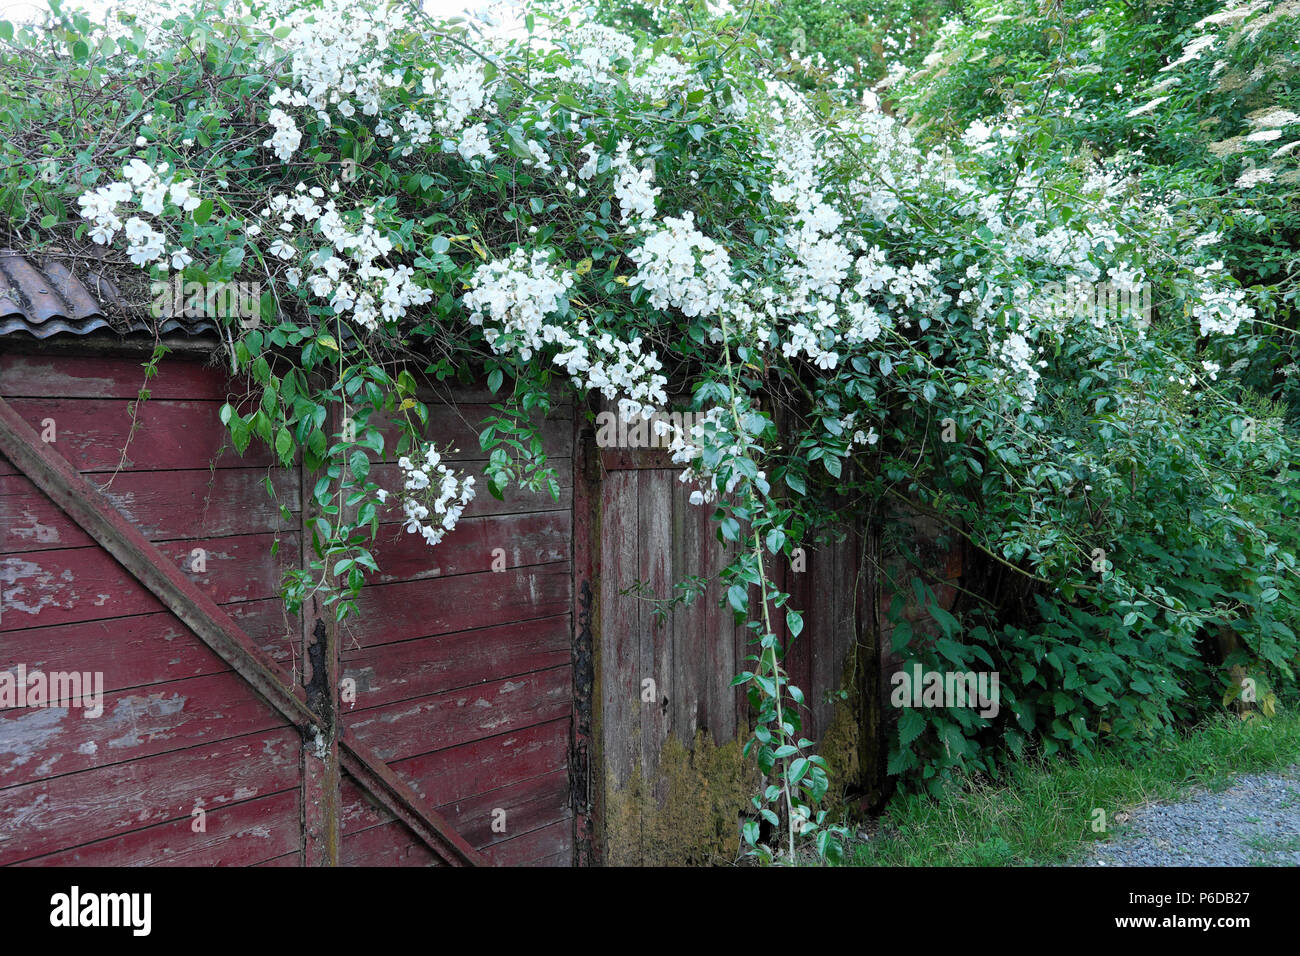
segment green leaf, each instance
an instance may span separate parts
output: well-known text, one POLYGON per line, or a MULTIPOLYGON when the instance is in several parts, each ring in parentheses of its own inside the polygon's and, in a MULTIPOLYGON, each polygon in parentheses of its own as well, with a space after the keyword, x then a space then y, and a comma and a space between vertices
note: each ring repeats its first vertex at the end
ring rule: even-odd
POLYGON ((787 776, 788 779, 791 784, 797 784, 804 776, 809 768, 809 764, 806 758, 800 757, 791 762, 787 776))
POLYGON ((729 603, 734 610, 739 613, 746 613, 748 606, 748 589, 741 585, 732 585, 728 590, 727 595, 729 603))
POLYGON ((369 457, 363 451, 357 450, 349 457, 349 467, 355 478, 359 481, 364 481, 369 473, 370 465, 369 457))
POLYGON ((925 720, 919 711, 909 708, 901 712, 898 723, 900 746, 905 750, 922 733, 925 727, 925 720))
POLYGON ((249 423, 241 417, 233 417, 229 424, 233 444, 237 452, 242 455, 249 445, 251 438, 251 429, 249 423))
POLYGON ((292 464, 293 456, 293 440, 291 435, 287 428, 282 426, 277 433, 275 441, 275 450, 282 464, 287 467, 292 464))
POLYGON ((802 616, 800 612, 791 608, 786 613, 786 620, 787 628, 792 638, 799 636, 803 629, 804 625, 802 616))

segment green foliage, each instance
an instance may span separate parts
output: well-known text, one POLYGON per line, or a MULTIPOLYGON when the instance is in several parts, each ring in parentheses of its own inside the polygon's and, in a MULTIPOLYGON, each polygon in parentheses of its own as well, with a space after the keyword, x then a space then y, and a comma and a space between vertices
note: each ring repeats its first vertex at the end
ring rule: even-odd
POLYGON ((600 22, 622 29, 657 36, 678 30, 694 30, 716 19, 715 28, 751 32, 763 40, 763 49, 772 55, 771 70, 777 75, 807 89, 840 90, 859 96, 883 78, 890 64, 917 65, 928 48, 932 32, 962 5, 960 0, 765 0, 736 5, 723 16, 715 17, 710 4, 696 0, 687 4, 666 0, 596 0, 555 0, 554 6, 582 11, 600 22))
POLYGON ((1292 710, 1267 719, 1255 715, 1246 720, 1221 714, 1138 751, 1082 750, 1048 759, 1028 756, 1012 762, 1001 779, 947 792, 937 799, 925 794, 901 796, 891 803, 870 841, 852 843, 847 859, 854 866, 1044 866, 1079 862, 1089 847, 1115 833, 1117 814, 1158 801, 1185 799, 1188 787, 1203 787, 1216 792, 1234 784, 1236 774, 1286 769, 1300 756, 1300 717, 1292 710), (1095 829, 1098 809, 1105 813, 1106 830, 1095 829))
POLYGON ((1037 0, 974 0, 944 27, 924 66, 892 90, 897 102, 933 142, 959 136, 975 122, 995 127, 1012 115, 1024 150, 1081 166, 1100 158, 1117 177, 1131 177, 1130 187, 1166 202, 1169 214, 1196 227, 1243 286, 1267 291, 1273 326, 1244 341, 1228 357, 1253 388, 1288 404, 1293 419, 1300 410, 1300 350, 1297 339, 1300 281, 1300 151, 1293 146, 1300 132, 1291 117, 1300 115, 1300 7, 1284 2, 1231 5, 1212 0, 1188 3, 1165 0, 1041 3, 1037 0))
MULTIPOLYGON (((1294 155, 1274 152, 1297 132, 1269 118, 1300 107, 1295 68, 1300 22, 1287 4, 1256 4, 1252 17, 1214 19, 1222 4, 975 2, 944 28, 929 59, 894 91, 923 134, 938 143, 961 136, 1000 165, 1002 182, 1013 183, 1037 165, 1055 162, 1085 174, 1096 168, 1161 202, 1161 215, 1221 239, 1208 243, 1276 321, 1206 349, 1212 391, 1237 404, 1237 412, 1211 411, 1183 385, 1204 372, 1170 361, 1169 343, 1153 340, 1105 357, 1090 347, 1060 350, 1054 363, 1067 372, 1036 416, 995 423, 953 405, 961 439, 921 466, 905 455, 884 470, 926 476, 909 483, 927 509, 964 528, 995 572, 960 609, 963 653, 944 658, 927 639, 906 640, 908 659, 933 668, 978 668, 980 661, 1001 674, 1005 712, 992 722, 947 712, 910 712, 901 726, 889 768, 938 791, 953 779, 998 773, 998 761, 1031 747, 1048 756, 1108 744, 1121 750, 1149 746, 1178 725, 1241 696, 1241 679, 1253 680, 1251 696, 1270 709, 1277 693, 1295 697, 1299 623, 1295 557, 1300 531, 1286 516, 1298 502, 1292 424, 1296 414, 1296 164, 1294 155), (1007 565, 1029 559, 1039 577, 1004 598, 1007 565), (1059 575, 1099 554, 1104 570, 1066 582, 1059 575), (1239 178, 1253 168, 1272 168, 1274 182, 1242 187, 1239 178), (1203 56, 1184 56, 1194 37, 1215 37, 1203 56), (1271 127, 1282 134, 1248 138, 1271 127)), ((1186 307, 1175 298, 1155 305, 1156 312, 1186 307)))

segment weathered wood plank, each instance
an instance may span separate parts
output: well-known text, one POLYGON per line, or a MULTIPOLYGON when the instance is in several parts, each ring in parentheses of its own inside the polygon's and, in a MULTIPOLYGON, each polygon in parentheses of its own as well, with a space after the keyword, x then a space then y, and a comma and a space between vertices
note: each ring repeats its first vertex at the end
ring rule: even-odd
POLYGON ((0 866, 85 844, 88 836, 104 838, 177 818, 188 818, 196 806, 208 808, 298 787, 300 739, 297 732, 286 728, 119 764, 0 789, 0 866))
POLYGON ((196 538, 181 542, 164 542, 157 546, 160 552, 171 559, 194 584, 217 604, 226 605, 267 599, 280 594, 282 576, 286 570, 297 565, 299 533, 291 531, 278 534, 239 535, 226 537, 196 538), (280 543, 278 553, 273 555, 272 548, 277 538, 280 543))
POLYGON ((491 847, 552 824, 573 819, 570 807, 567 768, 561 768, 546 774, 517 781, 492 791, 439 806, 439 810, 453 827, 482 852, 490 852, 491 847))
MULTIPOLYGON (((490 421, 501 417, 489 406, 461 402, 455 405, 441 404, 429 406, 428 422, 423 434, 434 443, 444 460, 460 462, 486 461, 489 455, 480 448, 480 435, 490 421)), ((572 407, 559 405, 544 419, 534 418, 540 429, 544 452, 550 457, 572 457, 572 407)), ((398 426, 372 419, 385 435, 385 461, 397 461, 398 440, 402 432, 398 426)))
POLYGON ((381 571, 371 579, 374 584, 478 572, 498 573, 510 569, 567 560, 570 554, 571 516, 562 510, 542 513, 461 519, 454 530, 432 549, 420 535, 407 533, 401 525, 382 525, 371 551, 381 571))
POLYGON ((818 740, 830 726, 834 713, 834 702, 826 700, 828 692, 836 692, 841 689, 846 664, 857 637, 857 620, 859 595, 857 585, 857 539, 850 533, 845 540, 834 545, 834 577, 833 589, 836 596, 835 619, 832 650, 833 664, 830 685, 818 689, 812 699, 815 714, 811 736, 818 740))
POLYGON ((571 576, 567 561, 510 570, 500 573, 480 573, 366 587, 358 599, 358 618, 342 622, 341 639, 343 648, 362 647, 567 613, 570 606, 571 576))
MULTIPOLYGON (((263 697, 303 731, 316 726, 321 719, 306 706, 301 688, 287 685, 275 664, 205 595, 199 591, 70 467, 69 463, 41 442, 38 436, 4 400, 0 398, 0 450, 70 516, 126 566, 151 592, 166 600, 168 607, 247 681, 263 697)), ((413 790, 386 767, 363 745, 345 744, 342 755, 345 766, 428 845, 453 863, 479 864, 481 856, 423 804, 413 790)))
POLYGON ((572 824, 568 821, 561 821, 495 845, 485 849, 485 854, 492 864, 498 866, 533 866, 541 864, 567 866, 571 865, 573 846, 572 824))
POLYGON ((122 448, 127 445, 124 470, 168 470, 216 467, 266 467, 272 464, 271 452, 260 441, 251 444, 242 458, 235 451, 226 430, 218 418, 219 402, 152 399, 138 408, 138 428, 127 446, 132 420, 126 401, 105 401, 74 399, 13 399, 12 409, 39 434, 46 419, 54 421, 56 440, 50 444, 80 472, 108 472, 116 470, 123 459, 122 448))
POLYGON ((562 667, 410 701, 343 714, 348 741, 372 748, 378 759, 391 762, 477 739, 557 719, 567 714, 571 704, 571 675, 569 667, 562 667))
POLYGON ((375 867, 418 867, 437 866, 442 862, 414 836, 410 829, 397 820, 386 824, 346 835, 342 838, 339 863, 344 866, 375 867))
MULTIPOLYGON (((283 503, 295 516, 300 505, 295 475, 282 469, 233 469, 171 471, 163 475, 147 472, 124 472, 115 478, 104 495, 145 537, 153 542, 287 531, 297 527, 297 519, 285 521, 277 503, 283 503), (274 501, 266 494, 265 481, 269 473, 276 495, 274 501)), ((94 542, 28 480, 17 476, 0 477, 0 496, 15 495, 13 501, 0 505, 0 514, 8 514, 0 529, 0 554, 87 546, 94 542)))
POLYGON ((301 850, 288 854, 255 864, 257 867, 299 867, 303 866, 301 850))
POLYGON ((564 665, 568 662, 570 631, 568 615, 550 617, 391 644, 371 646, 344 651, 343 678, 356 681, 356 708, 362 710, 398 701, 412 699, 564 665))
MULTIPOLYGON (((338 866, 341 849, 339 804, 341 776, 338 741, 340 727, 337 711, 339 703, 339 656, 336 618, 319 593, 313 593, 304 600, 300 615, 302 672, 308 705, 320 718, 312 738, 303 749, 303 782, 301 790, 301 816, 303 839, 303 863, 307 866, 338 866)), ((301 498, 304 502, 296 558, 299 567, 309 568, 316 556, 313 549, 311 525, 322 513, 313 493, 316 477, 303 467, 298 470, 301 498)), ((333 431, 338 413, 332 410, 326 425, 333 431)))
POLYGON ((430 850, 440 862, 451 865, 481 866, 486 862, 485 858, 457 833, 430 807, 406 781, 384 764, 372 750, 357 741, 343 740, 339 747, 342 767, 361 786, 374 796, 430 850))
POLYGON ((718 540, 717 525, 710 519, 705 535, 712 540, 709 557, 711 583, 705 597, 710 607, 710 633, 714 635, 713 641, 714 653, 711 659, 710 670, 712 678, 711 694, 717 694, 717 709, 726 716, 726 728, 730 730, 729 738, 748 730, 750 723, 747 690, 743 687, 732 687, 731 680, 740 670, 749 669, 749 662, 744 659, 752 653, 750 643, 751 633, 741 624, 736 624, 734 613, 725 599, 725 591, 719 578, 719 572, 733 560, 738 550, 736 545, 725 545, 718 540))
POLYGON ((245 866, 297 859, 301 849, 301 831, 298 818, 298 790, 291 790, 221 806, 205 807, 202 820, 191 812, 182 818, 26 861, 23 866, 245 866))
POLYGON ((84 707, 28 707, 0 711, 0 787, 18 785, 49 776, 76 772, 115 763, 142 759, 164 752, 285 726, 285 720, 254 693, 237 674, 230 672, 186 679, 152 687, 143 687, 102 695, 102 715, 93 718, 84 707))
MULTIPOLYGON (((642 681, 648 678, 655 682, 653 700, 638 699, 642 715, 641 765, 644 778, 653 781, 653 794, 661 801, 667 796, 667 782, 659 772, 660 753, 670 731, 668 712, 676 692, 673 682, 673 630, 669 621, 654 613, 655 607, 651 600, 643 599, 638 602, 638 626, 640 645, 640 672, 642 681)), ((640 549, 640 578, 648 590, 646 598, 668 601, 671 597, 673 579, 671 571, 674 474, 663 470, 644 470, 638 474, 638 517, 640 549)))
POLYGON ((393 767, 402 773, 433 806, 463 799, 508 785, 514 781, 540 775, 567 766, 569 729, 567 718, 534 725, 393 763, 393 767))
POLYGON ((103 675, 103 690, 107 693, 130 687, 145 687, 229 670, 229 666, 197 638, 170 612, 162 611, 153 614, 60 626, 56 629, 38 628, 6 632, 0 647, 0 670, 12 670, 19 664, 26 664, 28 671, 97 672, 103 675))
POLYGON ((675 476, 681 473, 682 467, 673 463, 672 452, 665 448, 631 449, 613 447, 600 449, 599 456, 601 467, 607 472, 626 470, 671 470, 675 476))
MULTIPOLYGON (((707 615, 707 600, 700 596, 690 606, 678 605, 672 613, 672 695, 670 701, 670 731, 684 741, 693 741, 697 729, 713 729, 708 697, 709 663, 714 650, 705 626, 707 615)), ((689 505, 687 490, 678 482, 674 481, 671 506, 673 530, 671 576, 674 583, 684 582, 688 577, 701 574, 701 539, 704 535, 700 519, 703 509, 689 505)))
MULTIPOLYGON (((423 380, 416 374, 417 382, 416 398, 428 404, 468 403, 489 405, 500 404, 510 407, 519 407, 512 397, 512 385, 509 379, 501 390, 494 392, 488 387, 485 374, 476 381, 468 384, 450 381, 438 382, 423 380)), ((554 381, 550 387, 548 393, 552 407, 573 406, 575 392, 565 381, 554 381)))
MULTIPOLYGON (((155 612, 161 608, 160 602, 106 551, 94 545, 85 548, 61 549, 0 556, 0 579, 4 588, 4 616, 0 623, 0 630, 58 625, 155 612)), ((159 544, 158 551, 217 605, 265 599, 279 594, 281 577, 297 545, 297 534, 290 532, 281 536, 286 549, 277 558, 270 555, 274 535, 253 535, 159 544)))
POLYGON ((784 665, 791 682, 804 693, 806 704, 799 712, 806 721, 811 719, 811 706, 819 691, 814 685, 812 679, 812 646, 819 632, 811 627, 813 622, 805 613, 809 606, 811 590, 811 575, 806 571, 795 571, 788 560, 782 558, 776 565, 786 591, 790 593, 790 606, 805 614, 805 627, 800 636, 791 640, 786 627, 782 627, 782 637, 786 650, 784 665))
POLYGON ((144 586, 137 581, 106 552, 98 547, 89 547, 0 556, 0 585, 3 589, 3 615, 0 619, 0 631, 68 624, 156 612, 163 609, 161 602, 144 586))
POLYGON ((600 586, 600 621, 601 643, 600 678, 604 763, 615 787, 626 785, 640 759, 642 735, 641 672, 638 603, 635 595, 619 593, 636 585, 638 571, 637 508, 638 472, 611 472, 601 487, 602 541, 603 555, 600 586))
POLYGON ((811 669, 811 682, 807 697, 811 706, 813 726, 808 736, 814 736, 817 727, 825 727, 829 719, 832 706, 819 699, 824 691, 838 685, 835 656, 838 604, 835 586, 837 581, 835 548, 832 544, 822 543, 813 551, 809 550, 809 571, 812 576, 812 594, 809 606, 810 628, 804 628, 810 643, 811 669))
POLYGON ((300 645, 300 624, 297 616, 289 614, 281 598, 277 596, 269 599, 227 605, 222 608, 259 649, 284 670, 291 683, 300 685, 302 673, 300 645))
POLYGON ((576 866, 599 866, 601 849, 595 833, 597 821, 601 818, 601 786, 595 778, 603 774, 601 747, 596 735, 597 683, 596 677, 598 610, 597 601, 599 548, 599 488, 593 463, 597 449, 593 434, 586 420, 585 407, 574 409, 574 458, 584 466, 573 472, 572 553, 574 587, 572 621, 571 662, 574 689, 572 714, 569 729, 570 743, 568 759, 574 817, 574 851, 571 863, 576 866))
MULTIPOLYGON (((56 357, 41 354, 29 355, 9 353, 0 356, 0 395, 7 397, 85 398, 92 399, 135 399, 145 383, 143 362, 133 358, 104 356, 94 357, 63 355, 56 357)), ((152 399, 223 398, 229 389, 229 371, 221 367, 201 365, 195 362, 166 359, 158 365, 156 375, 146 383, 152 399)))

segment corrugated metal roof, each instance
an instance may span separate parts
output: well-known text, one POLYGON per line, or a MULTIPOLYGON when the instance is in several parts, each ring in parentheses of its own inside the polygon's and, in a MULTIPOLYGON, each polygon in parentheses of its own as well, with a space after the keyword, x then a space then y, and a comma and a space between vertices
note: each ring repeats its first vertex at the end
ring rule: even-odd
POLYGON ((116 285, 107 276, 105 266, 52 254, 41 258, 9 249, 0 249, 0 336, 25 332, 42 340, 57 334, 85 335, 102 328, 121 333, 142 332, 177 333, 194 337, 217 329, 216 323, 210 318, 200 315, 181 315, 152 319, 147 310, 129 305, 116 285))

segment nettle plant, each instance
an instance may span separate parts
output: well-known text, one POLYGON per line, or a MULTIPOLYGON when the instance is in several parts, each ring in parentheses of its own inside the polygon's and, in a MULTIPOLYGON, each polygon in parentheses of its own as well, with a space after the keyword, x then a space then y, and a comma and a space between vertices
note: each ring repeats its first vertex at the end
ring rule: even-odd
MULTIPOLYGON (((770 81, 755 42, 734 20, 669 36, 632 38, 596 24, 523 18, 514 30, 428 18, 414 6, 291 0, 246 6, 231 2, 141 6, 104 27, 55 8, 44 27, 0 28, 5 129, 0 200, 6 242, 80 246, 152 278, 263 282, 261 327, 227 323, 232 360, 252 381, 251 399, 220 412, 239 451, 257 439, 315 472, 314 566, 285 582, 290 607, 319 594, 345 619, 376 562, 369 549, 383 509, 400 504, 411 531, 436 546, 475 492, 556 485, 530 413, 547 409, 555 380, 616 403, 625 418, 662 412, 670 384, 689 386, 697 418, 672 444, 695 503, 707 508, 738 557, 722 574, 727 603, 754 633, 743 684, 754 708, 750 753, 767 779, 743 838, 761 860, 792 859, 802 843, 833 859, 844 835, 821 805, 830 785, 824 760, 800 731, 801 690, 789 683, 777 626, 797 639, 803 619, 771 578, 771 563, 826 529, 829 499, 853 501, 862 519, 889 506, 939 512, 972 544, 1062 608, 1087 598, 1127 609, 1124 626, 1136 642, 1160 630, 1184 635, 1210 614, 1123 566, 1124 537, 1157 542, 1167 513, 1129 489, 1134 467, 1205 516, 1206 533, 1233 537, 1282 579, 1295 564, 1238 505, 1239 490, 1207 461, 1248 412, 1204 370, 1205 354, 1250 327, 1255 309, 1174 219, 1101 172, 1023 163, 1008 182, 1006 150, 921 150, 895 119, 770 81), (456 474, 429 440, 413 367, 434 378, 481 373, 502 400, 480 441, 491 457, 482 476, 456 474), (1083 281, 1156 288, 1154 314, 1061 313, 1054 284, 1083 281), (381 487, 373 466, 386 455, 400 455, 401 487, 381 487), (1102 573, 1091 570, 1096 547, 1116 555, 1102 573), (961 440, 940 441, 942 419, 955 421, 961 440)), ((1238 455, 1283 468, 1290 449, 1275 428, 1238 455)), ((1051 723, 1026 706, 1011 708, 1026 736, 1052 732, 1051 723)), ((982 637, 953 630, 952 646, 979 648, 982 637)), ((978 741, 982 723, 963 729, 962 741, 978 741)))

